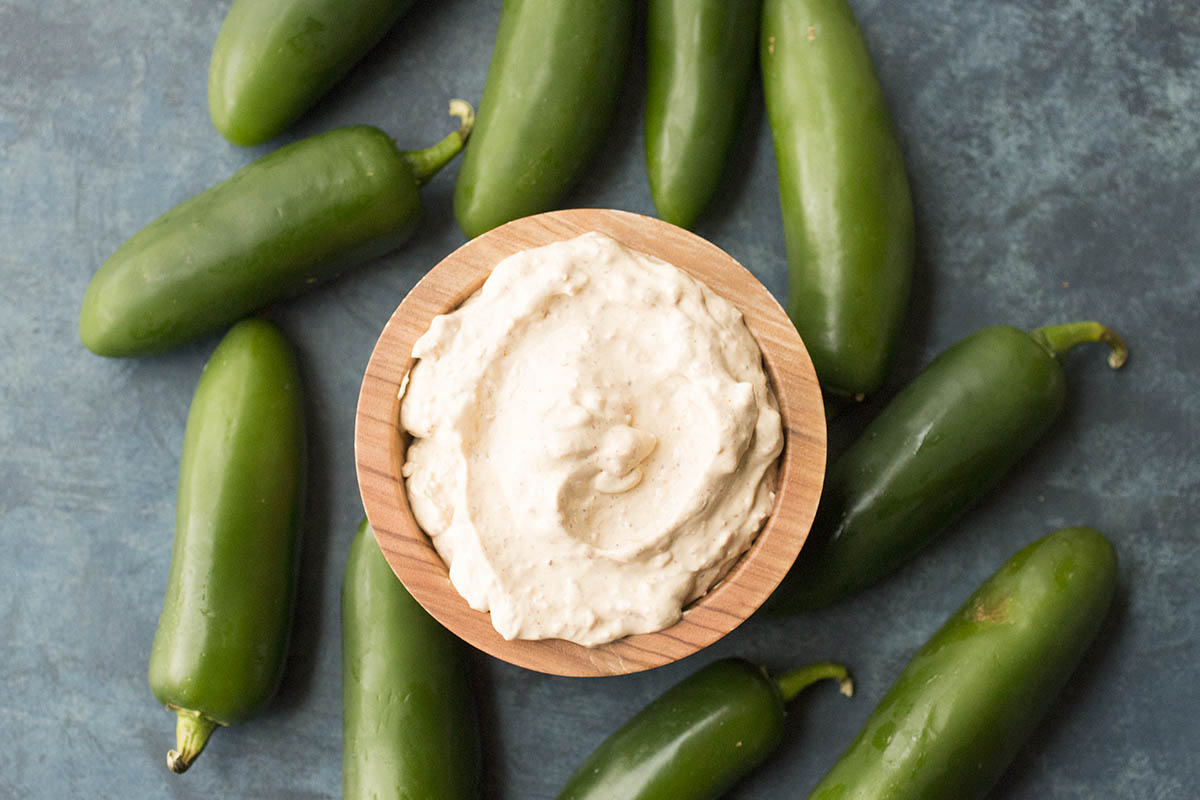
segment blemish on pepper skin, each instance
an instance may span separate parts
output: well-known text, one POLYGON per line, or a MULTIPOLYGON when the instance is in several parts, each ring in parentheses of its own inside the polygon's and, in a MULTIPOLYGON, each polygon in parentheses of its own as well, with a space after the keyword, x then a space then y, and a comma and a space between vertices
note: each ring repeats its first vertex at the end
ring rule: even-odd
POLYGON ((896 723, 892 720, 886 720, 876 731, 871 740, 872 747, 879 752, 884 752, 890 745, 897 728, 896 723))
POLYGON ((982 623, 991 622, 1001 622, 1008 618, 1009 598, 1006 597, 989 603, 981 602, 973 607, 968 616, 973 621, 982 623))
POLYGON ((810 24, 808 28, 808 41, 815 41, 815 26, 810 24))
POLYGON ((775 36, 768 36, 768 54, 773 54, 774 50, 775 36))

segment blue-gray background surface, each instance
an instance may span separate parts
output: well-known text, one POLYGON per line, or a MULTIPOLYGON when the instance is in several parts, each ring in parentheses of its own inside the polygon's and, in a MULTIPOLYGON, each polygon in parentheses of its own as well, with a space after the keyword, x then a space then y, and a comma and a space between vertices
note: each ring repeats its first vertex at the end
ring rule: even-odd
MULTIPOLYGON (((835 452, 904 381, 947 345, 986 323, 1026 326, 1095 317, 1123 332, 1133 352, 1126 369, 1113 373, 1096 347, 1069 356, 1068 407, 1051 433, 986 500, 904 570, 851 602, 792 620, 754 619, 711 649, 672 667, 615 679, 566 679, 529 672, 475 654, 473 672, 483 724, 488 798, 550 798, 577 762, 625 718, 677 680, 719 655, 739 654, 776 668, 834 656, 853 665, 860 691, 850 702, 823 686, 797 702, 780 752, 732 793, 738 798, 783 798, 807 792, 845 746, 903 664, 965 596, 1019 546, 1059 526, 1087 522, 1109 533, 1120 553, 1120 589, 1112 613, 1085 662, 994 794, 1000 798, 1190 798, 1200 793, 1197 617, 1200 597, 1197 345, 1200 321, 1200 14, 1193 0, 1032 0, 984 2, 854 0, 903 141, 917 208, 919 264, 909 318, 887 391, 876 401, 837 420, 830 434, 835 452)), ((177 465, 188 404, 215 337, 153 359, 106 360, 87 353, 76 336, 79 302, 95 268, 150 219, 279 144, 239 150, 211 129, 205 99, 208 57, 228 2, 0 0, 0 679, 0 797, 328 798, 340 795, 339 589, 345 554, 361 512, 353 469, 352 426, 359 379, 378 333, 398 302, 427 269, 463 241, 449 208, 457 162, 426 187, 424 225, 403 250, 273 312, 299 351, 310 402, 312 474, 298 613, 283 690, 264 716, 218 733, 192 772, 175 778, 163 766, 174 723, 150 695, 144 673, 169 568, 177 465)), ((425 146, 449 131, 448 97, 480 98, 500 0, 420 2, 374 52, 281 142, 353 122, 381 125, 405 147, 425 146)), ((787 283, 773 153, 757 87, 731 177, 699 232, 731 252, 780 297, 787 283)), ((643 56, 638 48, 615 127, 595 165, 565 205, 614 207, 651 214, 642 153, 643 56)))

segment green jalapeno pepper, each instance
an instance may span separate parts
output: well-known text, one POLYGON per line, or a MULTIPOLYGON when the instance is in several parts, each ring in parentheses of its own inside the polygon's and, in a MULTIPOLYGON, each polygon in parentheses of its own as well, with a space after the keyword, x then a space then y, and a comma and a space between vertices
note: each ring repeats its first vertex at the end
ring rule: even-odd
POLYGON ((343 799, 383 800, 407 798, 468 799, 479 795, 480 747, 472 697, 459 642, 410 596, 386 561, 365 519, 351 545, 342 586, 343 799))
POLYGON ((973 594, 903 669, 852 743, 810 795, 810 800, 879 800, 895 798, 966 800, 984 797, 1048 709, 1099 630, 1111 602, 1115 584, 1116 558, 1111 542, 1090 527, 1062 528, 1019 551, 973 594))
POLYGON ((809 351, 823 390, 836 395, 860 398, 876 390, 883 382, 906 308, 914 257, 914 219, 902 153, 866 46, 853 13, 845 0, 765 0, 760 47, 765 103, 774 140, 790 280, 787 309, 809 351))
POLYGON ((305 432, 299 376, 290 348, 277 328, 265 320, 251 319, 234 326, 221 341, 203 371, 190 408, 181 457, 176 526, 169 579, 149 664, 149 681, 155 698, 177 713, 177 746, 166 757, 171 771, 183 773, 204 748, 215 726, 241 722, 266 706, 280 682, 290 630, 299 545, 305 466, 305 432))
POLYGON ((89 350, 103 356, 134 356, 161 352, 191 339, 217 331, 272 302, 295 295, 347 269, 393 250, 410 235, 422 210, 418 188, 459 151, 472 125, 473 111, 464 101, 451 101, 451 113, 462 118, 461 128, 427 150, 401 152, 385 133, 371 126, 346 127, 301 140, 254 161, 226 180, 171 209, 130 238, 100 267, 86 290, 80 317, 80 337, 89 350))
POLYGON ((517 218, 552 209, 572 187, 596 151, 611 120, 627 66, 634 21, 633 0, 505 0, 502 10, 475 131, 457 177, 454 205, 458 224, 469 238, 517 218))
POLYGON ((660 218, 690 230, 715 195, 723 177, 744 110, 752 72, 761 0, 653 0, 648 6, 647 69, 647 92, 645 106, 645 156, 652 198, 660 218))
POLYGON ((718 797, 773 752, 784 734, 784 705, 809 684, 827 678, 838 680, 843 694, 852 695, 853 685, 844 666, 828 663, 812 664, 771 679, 760 668, 740 659, 725 659, 712 663, 680 682, 638 713, 600 745, 578 768, 558 796, 559 800, 652 800, 704 800, 718 797))
POLYGON ((995 484, 1046 431, 1065 404, 1066 378, 1059 360, 1071 348, 1084 342, 1106 342, 1111 348, 1109 362, 1115 369, 1125 362, 1126 348, 1118 334, 1093 321, 1040 328, 1030 333, 1008 326, 992 326, 977 331, 948 348, 894 398, 830 469, 809 543, 767 606, 771 612, 796 611, 818 607, 856 592, 889 573, 936 536, 995 484))
POLYGON ((209 72, 208 105, 215 128, 233 143, 246 146, 259 144, 274 138, 301 115, 375 45, 410 6, 414 0, 235 0, 223 23, 214 46, 209 72))

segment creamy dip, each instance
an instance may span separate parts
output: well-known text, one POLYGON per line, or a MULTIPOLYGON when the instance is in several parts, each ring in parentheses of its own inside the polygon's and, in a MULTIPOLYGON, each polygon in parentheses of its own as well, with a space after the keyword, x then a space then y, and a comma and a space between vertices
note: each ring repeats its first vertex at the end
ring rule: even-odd
POLYGON ((413 349, 414 365, 402 390, 401 424, 414 437, 403 470, 412 511, 448 565, 452 583, 474 610, 490 610, 493 626, 506 639, 561 638, 592 647, 631 634, 661 630, 680 619, 682 607, 705 593, 749 547, 773 505, 782 432, 777 403, 763 370, 761 353, 737 309, 673 264, 633 251, 597 232, 518 253, 500 262, 480 290, 453 312, 435 318, 413 349))

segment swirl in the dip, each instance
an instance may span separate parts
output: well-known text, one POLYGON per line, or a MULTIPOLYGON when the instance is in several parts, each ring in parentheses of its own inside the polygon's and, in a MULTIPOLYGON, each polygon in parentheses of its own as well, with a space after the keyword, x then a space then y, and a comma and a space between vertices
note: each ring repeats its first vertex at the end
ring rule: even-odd
POLYGON ((737 309, 676 266, 631 250, 597 232, 509 256, 498 264, 482 288, 454 312, 437 317, 416 344, 401 409, 401 425, 414 436, 403 470, 412 511, 448 565, 453 585, 476 610, 490 610, 493 625, 505 639, 561 638, 592 647, 631 634, 661 630, 678 621, 683 607, 706 592, 749 547, 773 506, 777 460, 783 441, 778 405, 764 373, 760 351, 737 309))

